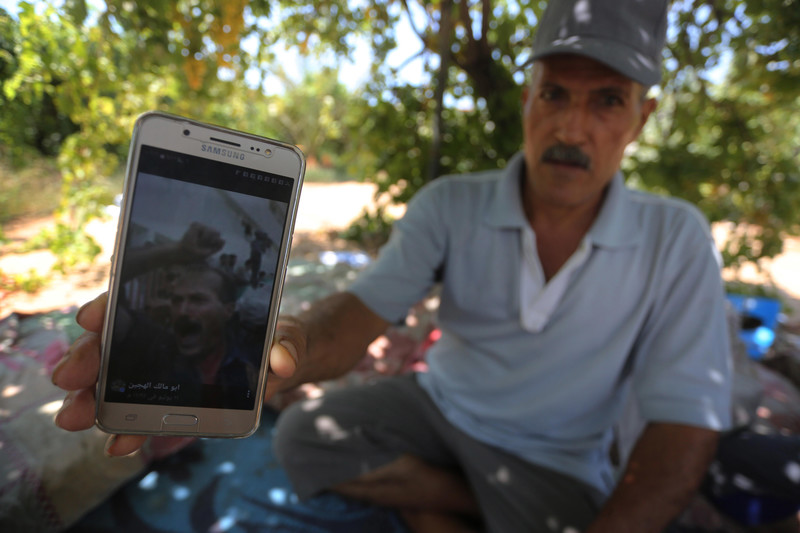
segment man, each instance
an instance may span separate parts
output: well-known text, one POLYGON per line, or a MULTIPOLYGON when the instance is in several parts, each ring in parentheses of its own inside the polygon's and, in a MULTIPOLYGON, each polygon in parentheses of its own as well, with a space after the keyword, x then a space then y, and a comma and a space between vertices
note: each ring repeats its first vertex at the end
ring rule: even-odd
MULTIPOLYGON (((656 104, 645 93, 658 80, 666 20, 666 1, 552 1, 538 27, 531 81, 523 97, 524 149, 502 172, 438 179, 415 197, 374 266, 347 291, 324 299, 299 317, 283 317, 272 352, 268 393, 346 373, 360 358, 368 345, 441 278, 440 339, 428 352, 429 373, 390 379, 366 387, 346 390, 288 409, 279 420, 276 451, 301 499, 327 489, 399 510, 415 531, 587 531, 592 532, 661 531, 678 514, 700 482, 715 449, 718 430, 728 427, 729 369, 721 283, 706 223, 685 203, 627 191, 618 170, 625 148, 636 139, 656 104), (648 423, 619 478, 615 477, 607 456, 614 425, 631 397, 648 423)), ((90 427, 92 373, 96 374, 96 339, 91 335, 55 373, 54 382, 71 391, 56 421, 67 430, 90 427)), ((94 332, 102 319, 102 298, 81 311, 78 322, 94 332)), ((119 437, 108 450, 114 455, 129 452, 141 444, 140 437, 119 437)))
POLYGON ((195 263, 180 268, 169 289, 169 319, 167 328, 160 327, 143 314, 120 308, 118 314, 125 313, 125 317, 117 322, 112 349, 117 355, 112 362, 111 375, 128 376, 141 380, 162 380, 214 384, 226 383, 231 380, 240 385, 247 385, 245 368, 253 367, 253 377, 257 376, 257 367, 251 362, 258 359, 259 353, 254 353, 247 357, 237 335, 232 333, 236 323, 233 319, 235 302, 232 283, 223 272, 203 263, 195 263))
POLYGON ((254 334, 260 338, 255 341, 235 318, 236 292, 233 278, 223 271, 208 264, 208 258, 225 245, 216 229, 194 222, 178 241, 146 246, 131 251, 126 258, 122 276, 123 282, 139 281, 147 286, 143 291, 163 293, 165 302, 158 314, 165 317, 157 321, 148 305, 136 307, 126 304, 123 290, 117 313, 111 350, 114 356, 110 361, 109 382, 119 401, 125 401, 133 393, 128 383, 159 382, 182 385, 184 400, 203 394, 203 385, 222 385, 254 388, 257 382, 260 348, 266 322, 254 334))

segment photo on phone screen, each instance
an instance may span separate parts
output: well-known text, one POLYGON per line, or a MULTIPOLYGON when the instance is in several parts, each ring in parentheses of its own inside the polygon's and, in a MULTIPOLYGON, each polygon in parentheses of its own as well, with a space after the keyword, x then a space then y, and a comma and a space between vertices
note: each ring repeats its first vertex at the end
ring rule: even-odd
MULTIPOLYGON (((104 402, 248 410, 254 409, 267 333, 271 303, 294 183, 294 179, 237 166, 238 152, 230 151, 230 163, 145 145, 141 146, 121 261, 103 398, 104 402)), ((225 149, 215 148, 223 157, 225 149)))

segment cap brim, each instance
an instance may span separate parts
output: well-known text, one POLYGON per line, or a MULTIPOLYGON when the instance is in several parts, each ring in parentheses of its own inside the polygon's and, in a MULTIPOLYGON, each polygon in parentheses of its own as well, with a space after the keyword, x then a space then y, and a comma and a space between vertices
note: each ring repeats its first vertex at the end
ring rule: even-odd
POLYGON ((661 73, 660 64, 655 64, 644 55, 629 47, 606 39, 599 39, 575 36, 557 40, 551 43, 542 50, 537 50, 531 57, 530 61, 558 54, 573 54, 588 57, 604 64, 631 79, 647 87, 658 84, 661 79, 661 73))

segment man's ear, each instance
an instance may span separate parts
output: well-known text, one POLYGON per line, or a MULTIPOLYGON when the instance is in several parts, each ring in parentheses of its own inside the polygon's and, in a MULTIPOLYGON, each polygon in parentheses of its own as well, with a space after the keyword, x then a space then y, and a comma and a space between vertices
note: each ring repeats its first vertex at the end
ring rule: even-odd
POLYGON ((635 132, 634 139, 638 137, 643 129, 649 117, 655 109, 657 105, 657 100, 654 98, 648 98, 643 101, 641 105, 640 110, 639 122, 635 132))
POLYGON ((524 115, 527 110, 527 108, 531 94, 530 91, 530 83, 523 86, 521 94, 521 109, 524 115))

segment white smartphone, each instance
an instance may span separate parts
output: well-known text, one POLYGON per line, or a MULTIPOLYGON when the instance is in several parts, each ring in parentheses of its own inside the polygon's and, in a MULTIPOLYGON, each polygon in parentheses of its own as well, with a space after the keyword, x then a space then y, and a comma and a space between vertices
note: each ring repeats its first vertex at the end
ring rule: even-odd
POLYGON ((96 424, 109 433, 241 437, 251 435, 258 427, 271 347, 306 160, 298 148, 281 142, 157 112, 143 114, 136 122, 130 150, 110 280, 108 307, 102 337, 102 360, 97 392, 96 424))

